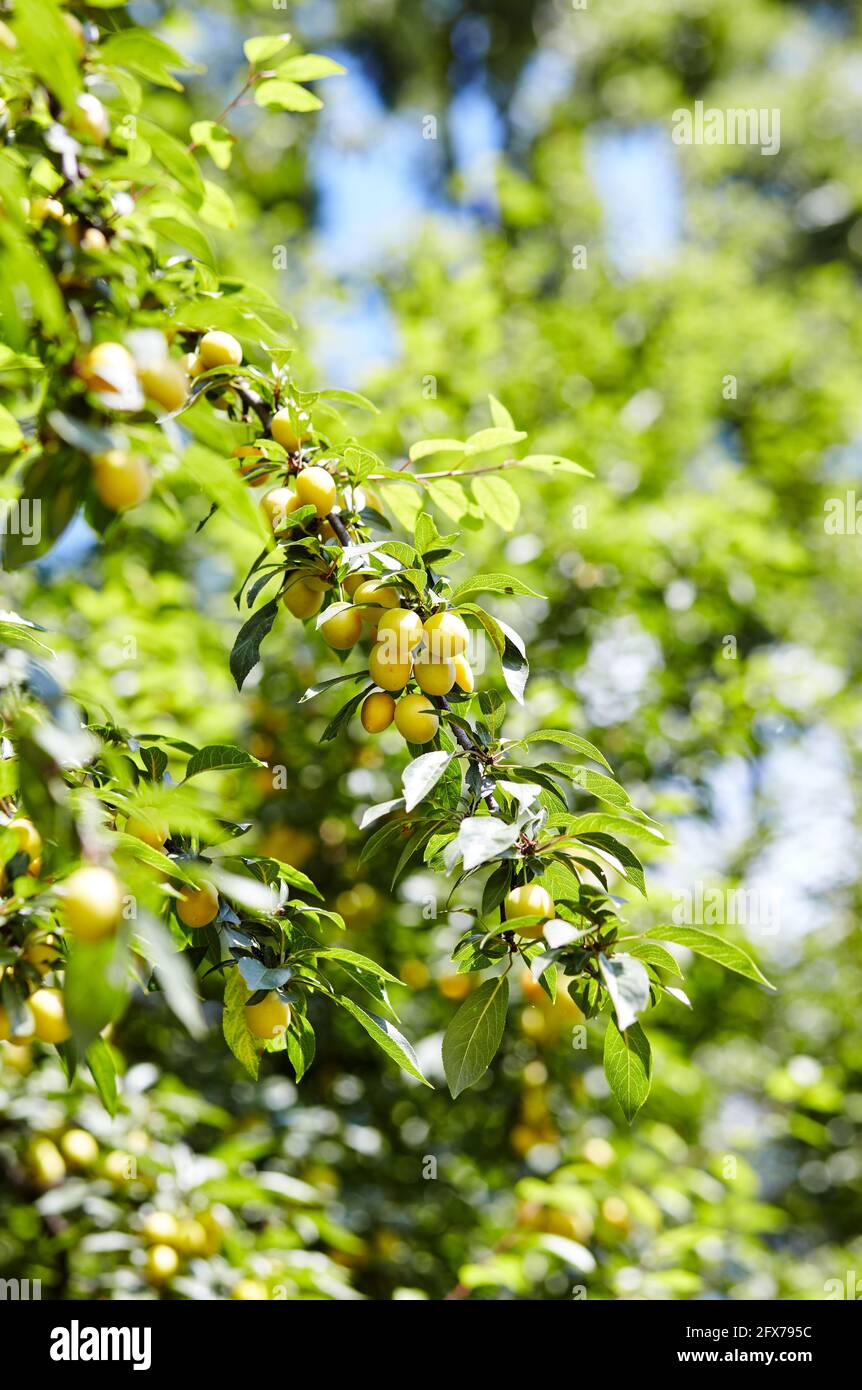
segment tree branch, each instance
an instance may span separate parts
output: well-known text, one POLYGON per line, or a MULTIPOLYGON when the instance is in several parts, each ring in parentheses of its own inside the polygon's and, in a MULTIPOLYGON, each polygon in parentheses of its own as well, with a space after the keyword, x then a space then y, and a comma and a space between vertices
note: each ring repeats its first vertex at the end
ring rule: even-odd
POLYGON ((344 524, 336 513, 331 512, 326 519, 335 533, 342 546, 349 546, 353 543, 351 537, 344 524))
MULTIPOLYGON (((481 748, 473 742, 459 724, 453 722, 450 727, 454 737, 463 750, 472 753, 481 753, 481 748)), ((492 814, 497 814, 500 808, 492 793, 488 793, 483 798, 492 814)), ((444 696, 439 696, 436 701, 440 707, 450 714, 454 713, 448 699, 444 696)))
MULTIPOLYGON (((498 472, 518 466, 520 461, 515 459, 508 459, 496 464, 470 470, 456 468, 426 473, 410 473, 406 471, 409 461, 403 466, 405 480, 414 480, 420 482, 432 482, 436 480, 451 478, 462 478, 469 479, 476 476, 498 472)), ((367 481, 383 483, 394 481, 389 475, 381 475, 371 474, 367 481)))

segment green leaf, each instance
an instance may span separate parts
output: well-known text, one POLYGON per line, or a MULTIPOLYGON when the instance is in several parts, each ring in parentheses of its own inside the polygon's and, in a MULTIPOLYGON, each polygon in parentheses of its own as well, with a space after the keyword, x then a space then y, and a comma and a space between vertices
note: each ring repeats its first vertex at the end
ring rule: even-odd
POLYGON ((512 867, 511 862, 503 861, 492 870, 484 884, 481 906, 482 917, 487 918, 502 903, 511 885, 512 867))
POLYGON ((235 229, 238 225, 237 213, 233 202, 225 189, 212 181, 204 179, 205 197, 197 213, 201 220, 223 231, 235 229))
POLYGON ((571 774, 571 781, 581 787, 595 797, 619 808, 629 810, 633 809, 629 798, 623 787, 612 778, 581 768, 575 768, 571 774))
POLYGON ((535 742, 551 742, 565 746, 601 764, 612 774, 612 769, 598 748, 586 739, 582 737, 565 730, 550 728, 532 732, 519 741, 526 745, 535 742))
POLYGON ((619 1029, 624 1032, 649 1005, 650 985, 648 973, 642 961, 623 953, 609 957, 600 952, 598 960, 599 969, 613 1004, 619 1029))
POLYGON ((301 892, 318 899, 322 900, 322 895, 309 877, 296 867, 279 860, 254 858, 245 861, 252 867, 259 865, 273 865, 278 876, 284 879, 284 881, 301 892))
POLYGON ((414 528, 414 541, 416 552, 420 555, 424 555, 425 551, 432 548, 438 537, 437 527, 429 513, 422 511, 417 516, 414 528))
POLYGON ((64 19, 63 12, 55 0, 26 0, 25 4, 16 6, 13 27, 25 60, 69 112, 74 108, 76 98, 82 87, 82 71, 75 39, 64 19))
POLYGON ((125 945, 116 937, 92 942, 75 941, 66 963, 64 978, 64 1002, 73 1037, 82 1051, 88 1049, 102 1029, 118 1017, 127 999, 130 983, 127 972, 128 956, 125 945))
POLYGON ((23 435, 16 419, 5 406, 0 405, 0 452, 12 452, 17 450, 23 441, 23 435))
MULTIPOLYGON (((328 400, 335 400, 355 407, 376 415, 380 413, 379 408, 368 398, 359 392, 343 388, 331 388, 327 387, 319 390, 317 394, 320 398, 328 400)), ((377 464, 376 456, 364 451, 364 457, 372 464, 377 464)))
POLYGON ((179 471, 196 484, 214 502, 222 506, 233 521, 241 524, 259 540, 270 540, 270 534, 263 523, 260 508, 249 495, 249 490, 227 460, 202 444, 196 443, 184 451, 179 471))
POLYGON ((367 1012, 352 1000, 345 996, 336 996, 334 1001, 352 1015, 380 1048, 406 1072, 427 1086, 431 1085, 422 1074, 414 1051, 410 1043, 389 1021, 367 1012))
POLYGON ((263 767, 267 765, 238 746, 227 745, 209 745, 196 752, 187 765, 183 781, 187 781, 201 773, 215 770, 234 769, 244 767, 263 767))
POLYGON ((472 492, 477 504, 487 517, 502 529, 508 532, 513 530, 520 513, 520 500, 517 493, 505 479, 496 475, 474 477, 471 484, 472 492))
POLYGON ((322 692, 339 684, 360 679, 366 679, 368 674, 366 670, 358 672, 349 673, 317 683, 307 688, 303 694, 295 703, 302 704, 314 698, 322 692))
POLYGON ((346 69, 334 60, 324 55, 312 54, 293 56, 277 65, 277 74, 279 78, 297 82, 307 82, 345 73, 346 69))
POLYGON ((498 448, 512 445, 526 438, 526 432, 506 427, 495 426, 477 432, 470 436, 466 442, 466 450, 472 456, 490 452, 498 448))
POLYGON ((241 690, 245 679, 260 659, 260 644, 271 630, 278 612, 278 604, 276 600, 272 600, 254 613, 241 628, 236 638, 230 657, 230 669, 238 689, 241 690))
POLYGON ((298 1084, 312 1063, 316 1049, 316 1042, 313 1028, 304 1014, 294 1011, 290 1028, 286 1035, 286 1049, 298 1084))
POLYGON ((283 110, 297 112, 306 112, 319 109, 323 104, 319 98, 305 88, 293 82, 276 79, 268 79, 261 82, 255 89, 255 101, 257 105, 269 109, 283 110))
MULTIPOLYGON (((655 845, 668 845, 668 841, 659 828, 653 824, 606 812, 592 812, 575 816, 567 814, 555 815, 549 821, 549 826, 564 828, 567 833, 575 836, 596 831, 601 832, 606 831, 615 835, 628 835, 635 839, 655 845)), ((543 764, 543 766, 565 766, 568 774, 568 765, 553 764, 543 764)))
POLYGON ((151 781, 161 783, 168 766, 168 755, 161 747, 154 746, 141 748, 140 753, 141 762, 151 781))
POLYGON ((97 1038, 86 1051, 86 1061, 105 1108, 112 1117, 117 1114, 117 1074, 113 1051, 102 1038, 97 1038))
POLYGON ((228 168, 231 162, 235 138, 228 129, 211 120, 193 122, 190 128, 190 135, 194 144, 204 148, 219 169, 224 170, 228 168))
POLYGON ((453 1099, 475 1083, 485 1072, 496 1054, 500 1044, 506 1019, 509 993, 508 979, 501 975, 483 982, 462 1004, 446 1029, 442 1047, 443 1064, 448 1085, 453 1099))
POLYGON ((127 68, 140 74, 155 84, 178 91, 183 91, 182 84, 172 76, 170 69, 204 72, 203 65, 191 63, 166 43, 147 30, 134 28, 109 35, 101 44, 99 54, 101 61, 127 68))
POLYGON ((248 62, 253 65, 269 62, 286 47, 290 44, 292 36, 288 33, 282 33, 277 35, 257 36, 247 39, 243 44, 243 51, 248 62))
POLYGON ((577 474, 589 477, 594 476, 590 471, 578 464, 562 456, 551 454, 534 454, 518 461, 518 466, 545 473, 564 473, 577 474))
POLYGON ((190 252, 193 256, 207 265, 214 266, 215 262, 214 251, 206 235, 196 226, 191 226, 181 217, 167 217, 158 216, 150 218, 150 225, 158 235, 190 252))
POLYGON ((461 603, 459 607, 462 614, 468 614, 476 618, 479 623, 485 628, 498 654, 502 657, 506 644, 506 638, 498 621, 477 604, 471 603, 461 603))
POLYGON ((449 453, 453 452, 464 453, 467 446, 463 441, 451 439, 428 439, 414 443, 409 450, 409 458, 411 462, 417 462, 427 457, 440 453, 449 453))
POLYGON ((347 724, 372 687, 368 685, 353 696, 342 706, 326 727, 320 737, 320 742, 330 741, 336 737, 342 727, 347 724))
POLYGON ((489 402, 491 415, 494 426, 511 431, 515 430, 514 422, 510 413, 502 403, 492 394, 489 397, 489 402))
POLYGON ((135 928, 135 935, 145 957, 153 964, 156 976, 171 1010, 194 1038, 203 1037, 207 1031, 200 1002, 197 994, 195 978, 185 955, 178 952, 170 933, 160 920, 149 913, 141 913, 135 928))
POLYGON ((377 978, 403 987, 403 981, 370 958, 346 948, 336 947, 325 947, 314 951, 316 959, 329 959, 344 963, 351 964, 363 971, 373 975, 377 978))
POLYGON ((54 656, 54 652, 35 636, 35 632, 41 630, 17 615, 6 612, 0 612, 0 645, 16 645, 43 656, 54 656))
POLYGON ((630 1124, 646 1100, 650 1089, 652 1066, 652 1056, 649 1042, 640 1024, 634 1022, 623 1034, 617 1027, 613 1019, 609 1017, 604 1044, 604 1071, 611 1089, 630 1124))
POLYGON ((197 162, 181 141, 149 119, 139 115, 136 117, 138 133, 151 147, 154 157, 163 167, 190 195, 194 205, 198 206, 204 198, 203 180, 197 162))
POLYGON ((498 618, 497 623, 505 638, 505 644, 501 659, 504 679, 508 689, 519 704, 523 704, 526 684, 529 676, 529 664, 526 654, 526 647, 524 641, 516 631, 502 620, 498 618))
POLYGON ((443 479, 439 481, 426 481, 425 485, 427 493, 432 502, 448 517, 456 522, 460 522, 471 513, 471 504, 468 500, 463 486, 456 479, 443 479))
POLYGON ((116 832, 111 838, 111 844, 114 855, 120 863, 126 856, 157 869, 168 878, 177 879, 189 886, 197 886, 197 880, 186 871, 181 861, 173 859, 136 837, 122 832, 116 832))
POLYGON ((580 835, 579 840, 610 858, 614 866, 645 898, 647 895, 643 867, 639 859, 628 847, 613 836, 599 832, 592 832, 580 835))
POLYGON ((386 490, 386 504, 393 517, 404 530, 408 532, 412 531, 422 504, 420 495, 414 488, 401 485, 396 485, 386 490))
POLYGON ((449 871, 453 869, 459 858, 463 859, 464 872, 469 872, 483 864, 504 854, 514 846, 520 833, 516 825, 509 824, 492 815, 466 817, 462 820, 456 837, 445 849, 444 860, 449 871))
POLYGON ((641 939, 633 942, 625 941, 625 948, 629 954, 646 962, 656 968, 663 969, 675 976, 682 978, 682 973, 677 962, 670 952, 657 943, 641 939))
POLYGON ((707 958, 729 970, 739 974, 770 989, 775 988, 766 978, 745 951, 729 941, 691 926, 666 925, 653 928, 645 933, 646 937, 686 947, 696 953, 707 958))
POLYGON ((19 764, 16 756, 0 758, 0 798, 6 798, 14 795, 18 789, 19 777, 19 764))
POLYGON ((486 592, 508 595, 517 595, 539 599, 544 597, 518 579, 503 573, 476 574, 465 580, 451 593, 450 602, 455 606, 476 594, 486 592))
POLYGON ((433 751, 416 757, 405 769, 402 776, 405 810, 410 812, 427 796, 443 775, 454 756, 453 752, 441 751, 433 751))
MULTIPOLYGON (((247 1026, 245 1015, 246 988, 238 969, 231 969, 228 973, 225 986, 223 1018, 222 1023, 225 1040, 234 1055, 256 1081, 258 1077, 260 1064, 260 1055, 253 1038, 247 1026)), ((290 1045, 288 1040, 288 1051, 290 1055, 290 1045)))

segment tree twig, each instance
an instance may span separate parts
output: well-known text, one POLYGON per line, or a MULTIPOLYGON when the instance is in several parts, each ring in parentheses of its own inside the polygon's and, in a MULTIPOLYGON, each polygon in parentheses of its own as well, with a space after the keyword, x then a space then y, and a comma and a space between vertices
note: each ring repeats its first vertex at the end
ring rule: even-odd
MULTIPOLYGON (((436 480, 451 478, 469 478, 502 471, 519 465, 520 461, 515 459, 507 459, 500 463, 476 469, 468 470, 457 468, 427 473, 409 473, 404 471, 405 480, 414 480, 420 482, 432 482, 436 480)), ((390 475, 382 475, 370 474, 368 481, 382 483, 394 481, 390 475)), ((406 470, 409 460, 402 468, 406 470)))
MULTIPOLYGON (((470 753, 481 753, 482 751, 478 744, 474 743, 460 725, 454 722, 450 726, 454 737, 462 749, 470 753)), ((482 797, 492 814, 499 813, 500 808, 491 792, 482 797)), ((436 698, 440 707, 450 714, 455 714, 446 696, 440 696, 436 698)))

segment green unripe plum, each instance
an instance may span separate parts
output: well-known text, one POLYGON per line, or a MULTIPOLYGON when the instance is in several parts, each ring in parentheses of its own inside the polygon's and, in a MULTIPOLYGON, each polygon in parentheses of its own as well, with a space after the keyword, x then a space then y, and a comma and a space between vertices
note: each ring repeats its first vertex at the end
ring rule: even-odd
POLYGON ((325 517, 332 509, 336 501, 337 491, 335 481, 327 470, 319 467, 308 467, 296 475, 296 492, 300 506, 313 505, 319 518, 325 517))
POLYGON ((542 935, 546 921, 554 916, 555 910, 554 901, 549 892, 540 884, 536 882, 511 889, 505 900, 505 918, 534 917, 536 921, 535 926, 525 924, 519 928, 519 933, 532 939, 536 939, 542 935))
POLYGON ((204 369, 227 365, 239 366, 242 362, 243 354, 241 344, 233 335, 222 331, 214 330, 204 334, 198 344, 197 355, 204 369))

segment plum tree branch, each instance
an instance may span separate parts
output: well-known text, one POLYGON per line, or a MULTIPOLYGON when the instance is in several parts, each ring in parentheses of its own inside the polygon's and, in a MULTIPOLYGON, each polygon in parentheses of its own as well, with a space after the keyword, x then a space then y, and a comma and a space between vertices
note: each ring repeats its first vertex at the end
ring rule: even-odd
MULTIPOLYGON (((425 473, 409 473, 407 469, 409 465, 409 459, 405 464, 402 469, 405 480, 414 480, 420 482, 432 481, 451 478, 462 478, 469 479, 473 477, 494 473, 518 466, 520 461, 516 459, 508 459, 499 463, 471 470, 456 468, 425 473)), ((390 475, 383 475, 371 474, 368 481, 383 483, 394 481, 390 475)))
POLYGON ((333 512, 328 514, 326 519, 332 528, 343 547, 352 545, 352 539, 346 527, 337 514, 333 512))
MULTIPOLYGON (((479 745, 474 742, 459 724, 453 721, 450 727, 455 738, 461 748, 468 753, 481 753, 482 751, 479 745)), ((491 814, 498 814, 500 809, 492 793, 487 793, 483 798, 491 814)), ((446 696, 438 696, 437 700, 439 707, 443 709, 450 714, 455 714, 446 696)))

